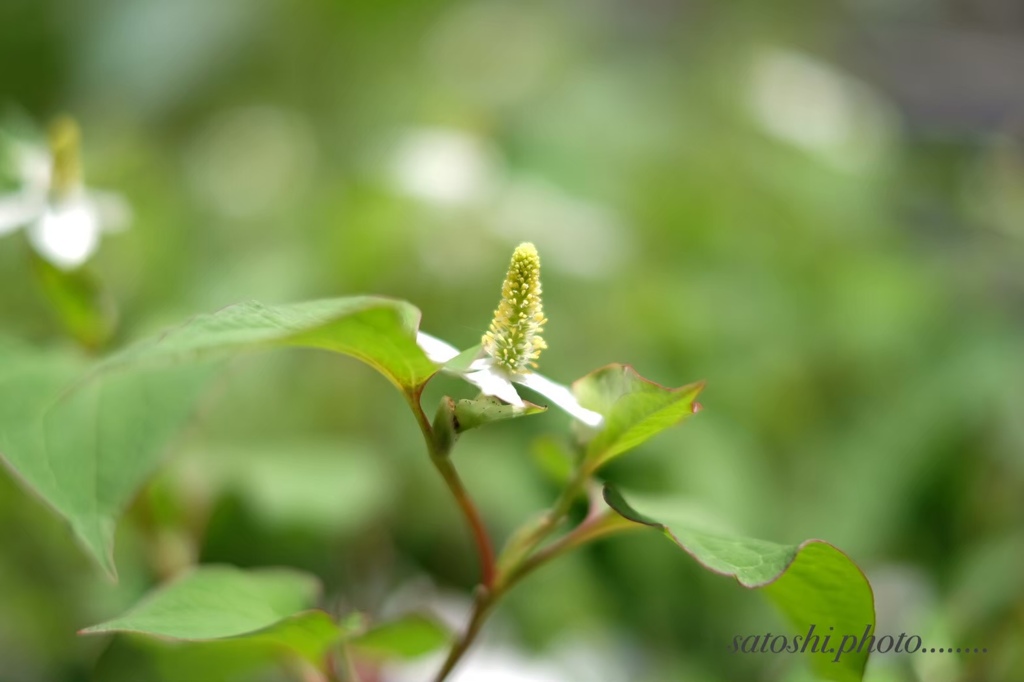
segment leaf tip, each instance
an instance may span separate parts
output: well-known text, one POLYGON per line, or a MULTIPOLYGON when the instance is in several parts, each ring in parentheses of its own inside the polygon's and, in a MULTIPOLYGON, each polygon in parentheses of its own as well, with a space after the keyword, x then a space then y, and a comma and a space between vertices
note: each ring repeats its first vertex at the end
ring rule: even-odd
POLYGON ((118 584, 119 578, 114 556, 114 552, 116 520, 112 517, 100 516, 90 519, 86 519, 84 524, 72 520, 71 524, 72 530, 79 543, 90 557, 96 562, 107 579, 114 584, 118 584))

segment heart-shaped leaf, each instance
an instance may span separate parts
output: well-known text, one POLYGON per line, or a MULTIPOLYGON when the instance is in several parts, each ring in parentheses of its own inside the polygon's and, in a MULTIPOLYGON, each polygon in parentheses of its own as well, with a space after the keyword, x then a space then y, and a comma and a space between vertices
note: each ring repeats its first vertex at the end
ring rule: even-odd
POLYGON ((636 447, 658 433, 678 423, 700 409, 695 400, 705 385, 702 381, 673 389, 665 387, 641 377, 630 365, 613 364, 594 371, 573 383, 573 391, 582 406, 600 413, 605 419, 603 426, 587 443, 586 460, 591 468, 596 469, 622 453, 636 447))
POLYGON ((215 313, 197 316, 185 324, 154 339, 131 348, 111 359, 107 364, 120 365, 156 361, 185 360, 263 347, 291 346, 323 349, 353 356, 376 368, 401 390, 410 391, 420 386, 437 371, 438 366, 431 362, 415 340, 420 317, 419 310, 407 302, 377 297, 361 296, 278 306, 249 302, 227 307, 215 313))
POLYGON ((861 682, 869 652, 860 641, 867 629, 874 630, 875 619, 872 589, 864 574, 850 558, 830 544, 820 540, 808 540, 798 545, 782 545, 731 534, 705 515, 691 509, 684 509, 676 502, 632 496, 632 502, 627 502, 617 490, 605 487, 605 501, 617 512, 631 521, 658 529, 706 568, 717 573, 733 577, 743 586, 761 591, 782 612, 797 635, 821 645, 814 653, 811 646, 801 649, 810 659, 811 666, 820 677, 838 682, 861 682))
POLYGON ((278 644, 319 665, 327 650, 341 635, 341 631, 324 611, 311 610, 319 592, 319 583, 313 576, 285 569, 244 570, 228 566, 204 566, 193 570, 144 597, 136 606, 120 616, 100 624, 83 629, 79 634, 97 634, 115 632, 128 632, 178 640, 197 642, 242 638, 278 644))
POLYGON ((349 639, 349 643, 358 655, 376 659, 412 659, 432 652, 450 646, 453 636, 450 630, 436 619, 422 614, 413 613, 374 626, 362 633, 349 639))
POLYGON ((90 366, 81 358, 56 352, 40 352, 26 347, 0 342, 0 454, 16 476, 68 521, 77 539, 110 575, 115 575, 112 553, 116 519, 155 467, 165 447, 185 422, 213 367, 208 363, 171 367, 149 367, 146 371, 102 373, 81 381, 90 366))
POLYGON ((79 356, 43 351, 0 340, 0 455, 23 481, 69 521, 76 536, 109 574, 116 575, 112 554, 115 521, 156 466, 166 446, 184 424, 204 386, 222 360, 244 350, 289 346, 319 348, 351 355, 371 364, 403 391, 414 392, 438 369, 415 343, 419 312, 408 303, 379 298, 361 297, 279 306, 245 303, 197 318, 156 338, 138 344, 92 366, 79 356))

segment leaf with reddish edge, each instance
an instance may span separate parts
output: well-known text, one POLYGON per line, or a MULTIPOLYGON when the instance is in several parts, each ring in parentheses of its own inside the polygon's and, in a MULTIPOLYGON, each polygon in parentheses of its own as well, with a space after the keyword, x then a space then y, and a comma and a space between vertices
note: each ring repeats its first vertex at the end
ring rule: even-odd
POLYGON ((658 433, 681 422, 701 409, 695 399, 704 387, 704 382, 696 382, 677 388, 668 388, 644 378, 630 365, 612 364, 595 371, 574 382, 572 390, 582 406, 600 413, 606 419, 600 429, 585 432, 586 443, 586 461, 593 471, 623 453, 638 446, 658 433))
POLYGON ((846 649, 859 644, 867 629, 874 630, 875 619, 872 589, 863 572, 847 555, 829 543, 813 539, 794 545, 785 545, 733 535, 713 519, 695 509, 686 509, 677 502, 631 495, 630 503, 615 488, 605 487, 604 497, 609 506, 628 520, 659 530, 708 570, 735 578, 742 586, 761 591, 783 614, 794 629, 787 636, 791 645, 794 635, 806 637, 812 625, 822 647, 814 653, 810 642, 803 651, 817 675, 836 682, 861 682, 869 654, 867 644, 859 651, 846 649), (826 646, 825 636, 832 638, 826 646))

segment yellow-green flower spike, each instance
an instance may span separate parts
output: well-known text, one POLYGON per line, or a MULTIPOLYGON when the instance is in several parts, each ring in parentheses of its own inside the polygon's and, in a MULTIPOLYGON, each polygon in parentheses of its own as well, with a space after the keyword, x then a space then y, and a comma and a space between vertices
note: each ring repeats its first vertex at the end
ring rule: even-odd
POLYGON ((80 144, 81 136, 79 127, 76 121, 68 116, 60 116, 51 123, 49 131, 49 138, 51 153, 53 158, 52 179, 52 189, 55 199, 63 199, 81 187, 82 179, 82 172, 80 152, 80 144))
POLYGON ((533 243, 524 243, 516 247, 502 289, 502 298, 488 330, 482 338, 483 350, 493 358, 497 366, 512 374, 522 374, 537 366, 536 361, 546 344, 540 335, 547 320, 543 314, 541 299, 540 262, 538 253, 533 243))

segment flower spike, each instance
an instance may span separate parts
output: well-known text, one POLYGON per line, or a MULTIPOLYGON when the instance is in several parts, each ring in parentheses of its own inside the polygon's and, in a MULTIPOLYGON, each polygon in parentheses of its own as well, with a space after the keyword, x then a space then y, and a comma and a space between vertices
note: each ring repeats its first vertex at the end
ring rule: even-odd
POLYGON ((540 335, 546 322, 542 309, 539 254, 532 243, 526 242, 517 247, 512 257, 502 289, 502 297, 488 331, 482 336, 482 347, 498 366, 513 375, 529 373, 531 368, 536 368, 540 352, 548 346, 540 335))
POLYGON ((540 260, 533 243, 524 243, 515 249, 502 289, 502 297, 489 329, 482 337, 481 348, 466 370, 444 365, 460 354, 458 349, 441 340, 422 332, 417 332, 417 342, 430 360, 442 366, 443 371, 456 374, 477 387, 484 395, 493 396, 515 407, 524 408, 525 404, 513 384, 520 384, 546 397, 579 421, 595 429, 602 425, 604 416, 580 405, 570 389, 532 371, 541 351, 548 347, 540 335, 546 322, 541 305, 540 260))

